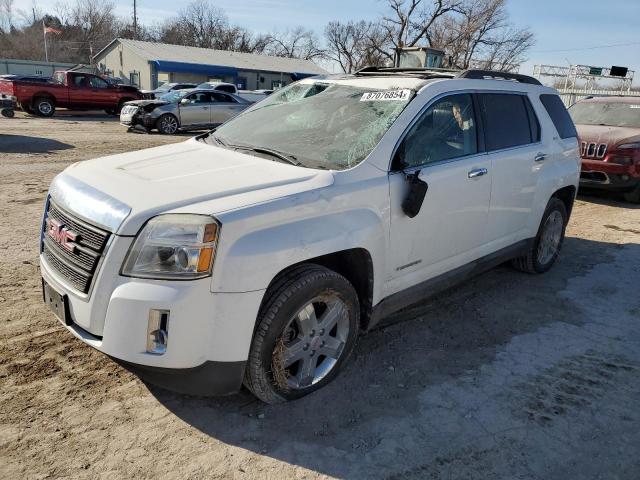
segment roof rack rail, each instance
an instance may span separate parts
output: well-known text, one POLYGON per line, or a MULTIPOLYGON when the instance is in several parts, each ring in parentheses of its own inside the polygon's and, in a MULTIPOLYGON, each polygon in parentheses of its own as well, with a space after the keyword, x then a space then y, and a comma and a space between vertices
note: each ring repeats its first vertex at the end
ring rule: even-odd
POLYGON ((477 69, 469 69, 459 73, 455 78, 476 79, 497 79, 512 80, 527 84, 538 85, 542 85, 540 81, 533 77, 521 74, 497 71, 477 69))
POLYGON ((354 72, 354 75, 381 75, 406 74, 414 75, 431 78, 453 78, 456 71, 454 70, 439 68, 405 67, 386 67, 366 66, 354 72))

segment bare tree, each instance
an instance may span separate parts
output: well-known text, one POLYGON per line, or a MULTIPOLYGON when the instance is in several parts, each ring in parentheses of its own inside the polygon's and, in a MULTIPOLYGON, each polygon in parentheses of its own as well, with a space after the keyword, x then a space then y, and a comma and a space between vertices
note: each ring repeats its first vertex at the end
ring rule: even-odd
POLYGON ((313 32, 302 27, 297 27, 291 30, 288 30, 282 33, 276 32, 269 35, 265 53, 275 56, 293 58, 299 58, 307 60, 319 59, 324 56, 324 51, 320 46, 317 37, 313 32))
POLYGON ((14 25, 14 14, 15 14, 13 6, 14 4, 14 0, 0 0, 0 29, 4 31, 9 32, 13 29, 14 25))
POLYGON ((525 58, 526 53, 534 43, 534 37, 530 30, 523 28, 516 28, 509 20, 504 0, 386 0, 390 12, 383 16, 378 25, 352 21, 345 25, 332 21, 325 30, 329 57, 340 65, 343 70, 350 69, 359 64, 358 58, 368 55, 368 63, 379 65, 393 60, 395 48, 417 46, 428 46, 445 50, 451 67, 464 69, 472 67, 512 71, 517 69, 525 58), (366 38, 362 39, 363 31, 366 38))
POLYGON ((382 66, 385 62, 385 56, 381 54, 370 39, 380 33, 375 23, 365 21, 342 23, 338 21, 332 21, 325 27, 326 57, 330 60, 337 62, 345 73, 350 73, 366 66, 382 66))
POLYGON ((464 69, 472 67, 508 71, 517 70, 526 53, 534 43, 534 36, 527 28, 516 28, 509 21, 504 0, 466 0, 458 5, 456 14, 440 18, 432 27, 429 36, 431 46, 445 50, 452 67, 464 69))

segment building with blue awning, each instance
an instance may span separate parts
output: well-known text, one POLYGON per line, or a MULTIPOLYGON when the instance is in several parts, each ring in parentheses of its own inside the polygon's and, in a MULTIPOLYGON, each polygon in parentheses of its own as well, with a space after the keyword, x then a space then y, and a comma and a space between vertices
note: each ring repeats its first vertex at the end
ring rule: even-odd
POLYGON ((274 89, 305 77, 328 74, 325 70, 308 60, 227 51, 116 38, 93 57, 94 63, 102 73, 127 79, 141 89, 153 89, 166 82, 188 82, 199 83, 207 81, 221 81, 235 84, 240 89, 274 89))

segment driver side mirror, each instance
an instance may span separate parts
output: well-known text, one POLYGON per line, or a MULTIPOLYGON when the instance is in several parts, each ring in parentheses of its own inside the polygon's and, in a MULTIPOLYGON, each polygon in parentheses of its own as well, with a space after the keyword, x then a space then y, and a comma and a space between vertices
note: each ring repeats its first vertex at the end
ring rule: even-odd
POLYGON ((428 184, 419 177, 421 171, 417 170, 412 174, 407 174, 406 179, 409 184, 409 190, 401 205, 404 213, 410 218, 413 218, 418 215, 422 205, 428 189, 428 184))

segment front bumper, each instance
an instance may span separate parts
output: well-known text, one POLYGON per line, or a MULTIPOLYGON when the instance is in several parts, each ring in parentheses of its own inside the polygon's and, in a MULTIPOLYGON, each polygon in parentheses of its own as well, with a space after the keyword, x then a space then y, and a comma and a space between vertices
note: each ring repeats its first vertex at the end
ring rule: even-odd
POLYGON ((81 295, 67 285, 55 270, 41 257, 41 272, 44 280, 58 292, 67 297, 71 322, 64 327, 78 339, 111 357, 150 382, 180 392, 196 394, 218 394, 231 393, 240 387, 253 333, 256 317, 265 290, 242 293, 211 293, 211 278, 189 281, 165 281, 136 279, 120 276, 118 271, 131 239, 116 236, 106 256, 89 295, 81 295), (163 354, 147 352, 147 339, 149 335, 149 316, 152 309, 169 310, 167 347, 163 354))
POLYGON ((624 165, 598 160, 582 159, 582 164, 580 178, 580 186, 586 188, 591 188, 615 191, 627 191, 632 190, 640 184, 640 171, 637 165, 633 164, 629 165, 624 165))

